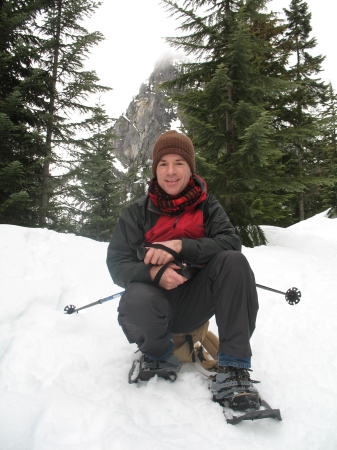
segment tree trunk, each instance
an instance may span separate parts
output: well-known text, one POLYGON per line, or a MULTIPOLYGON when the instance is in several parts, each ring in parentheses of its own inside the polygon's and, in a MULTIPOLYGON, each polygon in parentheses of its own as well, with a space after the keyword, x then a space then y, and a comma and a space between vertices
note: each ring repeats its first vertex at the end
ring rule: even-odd
MULTIPOLYGON (((226 112, 226 130, 228 138, 226 146, 226 152, 227 156, 231 155, 232 151, 233 151, 232 142, 233 127, 233 123, 230 111, 228 109, 226 112)), ((231 0, 226 0, 225 9, 225 14, 229 22, 231 12, 230 7, 231 0)), ((233 98, 233 90, 231 85, 227 85, 227 90, 228 98, 229 102, 232 102, 233 98)), ((227 32, 229 36, 229 29, 227 29, 227 32)))
MULTIPOLYGON (((233 123, 231 114, 229 110, 227 110, 226 113, 226 131, 228 136, 226 153, 228 157, 229 156, 230 156, 233 150, 232 138, 233 132, 233 123)), ((228 85, 227 87, 228 99, 231 103, 233 94, 232 86, 228 85)))
MULTIPOLYGON (((303 221, 305 217, 304 198, 304 192, 300 192, 298 201, 299 213, 299 220, 302 221, 303 221)), ((300 176, 302 179, 303 175, 303 152, 301 148, 299 146, 298 153, 298 163, 300 171, 300 176)))
MULTIPOLYGON (((231 113, 229 110, 226 110, 226 132, 227 136, 226 151, 227 158, 232 154, 233 150, 232 138, 233 132, 233 123, 231 113)), ((229 27, 231 11, 230 7, 231 5, 231 0, 226 0, 225 9, 225 15, 227 19, 227 41, 228 43, 230 31, 229 27)), ((227 85, 227 94, 229 102, 232 102, 233 98, 233 89, 231 85, 227 85)), ((232 195, 227 195, 225 199, 226 209, 229 210, 232 202, 232 195)), ((226 184, 227 186, 230 180, 226 180, 226 184)))
MULTIPOLYGON (((305 216, 304 195, 303 190, 299 195, 298 201, 299 213, 299 221, 303 221, 305 216)), ((298 83, 301 79, 300 64, 300 59, 301 57, 299 49, 299 44, 296 38, 296 44, 297 52, 296 50, 297 62, 297 76, 296 76, 298 83)), ((300 173, 300 177, 303 178, 303 151, 300 144, 298 147, 298 162, 300 173)), ((298 116, 298 120, 299 124, 302 124, 302 107, 299 99, 297 105, 298 116)))
POLYGON ((55 33, 55 40, 53 58, 52 76, 51 85, 50 99, 48 111, 49 118, 48 119, 46 133, 46 153, 43 166, 42 177, 42 188, 40 206, 40 225, 45 226, 46 224, 47 212, 50 194, 49 189, 50 169, 50 165, 52 157, 52 144, 53 128, 55 109, 56 89, 60 47, 61 23, 62 4, 64 0, 56 0, 57 6, 57 12, 56 10, 57 17, 55 33))

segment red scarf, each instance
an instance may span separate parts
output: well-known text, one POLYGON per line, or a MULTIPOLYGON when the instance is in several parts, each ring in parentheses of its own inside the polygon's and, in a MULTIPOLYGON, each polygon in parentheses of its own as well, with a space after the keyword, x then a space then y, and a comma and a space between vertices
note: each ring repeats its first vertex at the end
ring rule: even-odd
MULTIPOLYGON (((168 194, 158 185, 157 178, 153 178, 150 182, 148 194, 155 206, 157 207, 166 214, 170 216, 177 216, 185 212, 187 207, 195 205, 206 196, 206 188, 203 192, 202 188, 198 185, 192 177, 191 177, 187 186, 182 192, 174 196, 168 194)), ((201 179, 206 186, 206 183, 201 179)))

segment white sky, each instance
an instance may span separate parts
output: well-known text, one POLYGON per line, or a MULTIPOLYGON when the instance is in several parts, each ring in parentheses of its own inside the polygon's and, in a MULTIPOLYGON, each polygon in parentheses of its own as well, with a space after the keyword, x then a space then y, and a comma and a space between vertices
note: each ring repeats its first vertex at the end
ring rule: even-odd
MULTIPOLYGON (((122 1, 102 0, 102 5, 86 25, 89 31, 101 31, 106 39, 93 49, 93 53, 87 63, 87 68, 96 70, 102 84, 114 89, 109 93, 103 94, 101 100, 105 107, 108 114, 112 117, 119 117, 127 108, 134 95, 138 94, 140 85, 152 72, 156 61, 166 53, 174 51, 164 41, 165 37, 177 35, 176 29, 180 23, 173 18, 165 10, 159 0, 126 0, 122 1)), ((335 40, 333 32, 337 10, 337 3, 333 0, 308 0, 309 10, 312 14, 311 24, 313 29, 312 36, 317 37, 318 44, 313 55, 322 54, 326 56, 323 68, 322 78, 326 81, 331 81, 336 90, 337 86, 337 65, 334 54, 335 40)), ((289 8, 290 0, 272 0, 269 5, 272 10, 281 12, 284 7, 289 8)))

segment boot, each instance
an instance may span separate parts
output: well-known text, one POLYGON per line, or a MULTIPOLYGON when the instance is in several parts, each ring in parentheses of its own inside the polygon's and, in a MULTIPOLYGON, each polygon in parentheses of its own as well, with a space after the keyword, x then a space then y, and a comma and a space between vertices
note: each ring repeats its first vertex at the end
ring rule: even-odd
POLYGON ((245 369, 227 366, 229 367, 219 367, 219 372, 216 376, 215 381, 211 387, 211 391, 213 392, 213 400, 236 411, 259 410, 261 403, 261 399, 259 394, 253 383, 259 383, 250 379, 249 371, 245 369))

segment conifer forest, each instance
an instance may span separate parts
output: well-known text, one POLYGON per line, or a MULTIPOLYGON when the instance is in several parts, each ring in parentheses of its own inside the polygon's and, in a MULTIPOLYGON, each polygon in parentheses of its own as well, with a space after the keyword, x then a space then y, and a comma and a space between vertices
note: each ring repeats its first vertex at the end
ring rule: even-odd
MULTIPOLYGON (((322 63, 325 57, 316 51, 317 39, 312 37, 311 15, 307 2, 300 0, 287 0, 283 20, 267 10, 269 0, 161 0, 165 11, 176 19, 179 37, 166 38, 173 50, 182 50, 188 57, 176 64, 177 78, 162 85, 170 101, 177 108, 182 130, 192 139, 196 153, 198 174, 207 181, 209 191, 219 200, 246 246, 266 244, 260 225, 289 226, 328 209, 331 217, 337 217, 337 97, 333 85, 322 81, 322 63)), ((130 187, 137 177, 136 173, 120 173, 115 168, 113 120, 104 110, 104 94, 115 86, 103 86, 94 70, 86 70, 88 56, 104 38, 100 31, 90 32, 84 27, 101 3, 95 0, 0 0, 0 223, 31 227, 40 227, 83 236, 102 241, 109 241, 123 208, 145 192, 132 193, 130 187)))

